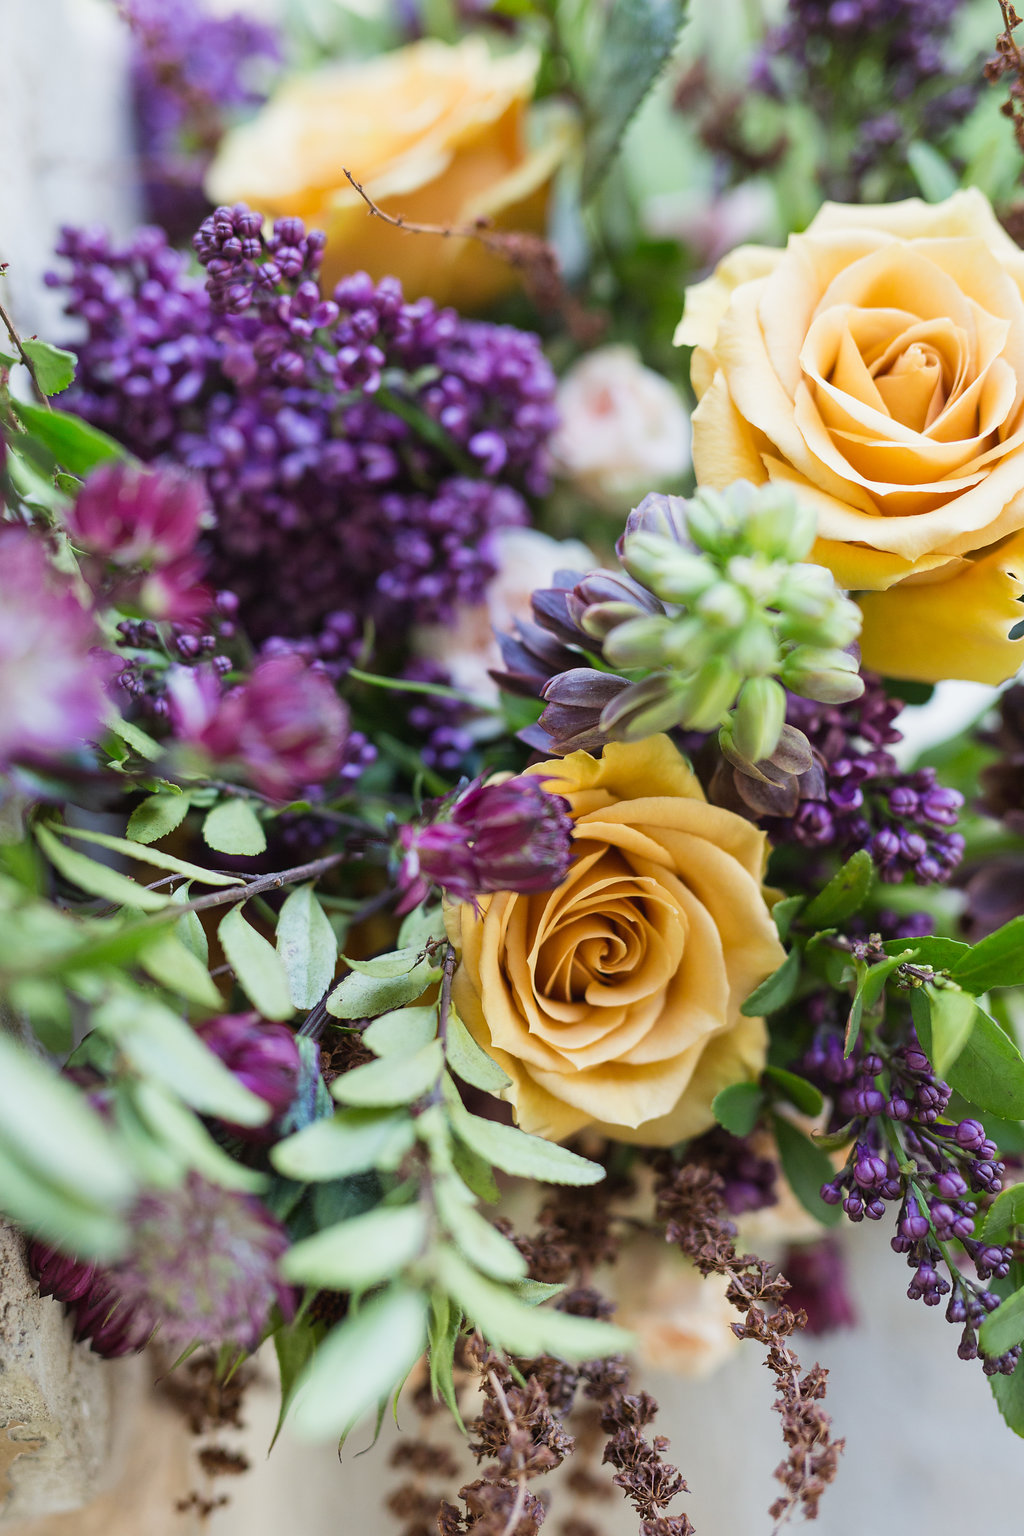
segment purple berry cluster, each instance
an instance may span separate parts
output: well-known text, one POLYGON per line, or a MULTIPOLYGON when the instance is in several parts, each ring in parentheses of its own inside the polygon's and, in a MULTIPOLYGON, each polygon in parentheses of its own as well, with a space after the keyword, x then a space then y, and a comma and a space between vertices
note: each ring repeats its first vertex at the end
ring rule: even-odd
MULTIPOLYGON (((859 1048, 844 1059, 842 1033, 826 1025, 819 1029, 799 1068, 828 1094, 832 1103, 831 1130, 847 1129, 853 1141, 843 1169, 821 1187, 822 1198, 830 1205, 840 1205, 851 1221, 881 1220, 890 1206, 898 1204, 897 1229, 891 1244, 913 1270, 907 1296, 935 1307, 948 1295, 947 1320, 964 1328, 958 1352, 963 1359, 978 1358, 977 1329, 984 1316, 999 1304, 999 1297, 962 1272, 949 1256, 948 1245, 954 1244, 967 1255, 979 1282, 1007 1276, 1013 1249, 974 1237, 980 1198, 998 1194, 1005 1169, 979 1121, 970 1117, 955 1123, 945 1120, 952 1089, 936 1077, 930 1062, 913 1034, 897 1047, 859 1048), (943 1262, 950 1273, 948 1282, 938 1271, 943 1262)), ((1010 1374, 1022 1353, 1019 1345, 999 1358, 983 1358, 985 1374, 1010 1374)))
POLYGON ((315 282, 323 240, 294 219, 281 219, 266 233, 257 214, 241 206, 214 211, 194 239, 208 283, 191 278, 158 231, 143 231, 123 250, 93 232, 64 231, 58 253, 71 260, 68 312, 87 327, 73 407, 147 459, 170 454, 203 476, 217 523, 208 536, 210 576, 238 596, 240 620, 255 642, 298 642, 339 675, 370 631, 393 648, 414 623, 444 621, 459 603, 478 601, 495 568, 491 532, 530 520, 526 498, 546 489, 548 437, 554 425, 554 376, 535 337, 512 328, 464 319, 425 300, 406 304, 397 281, 354 274, 323 298, 315 282))
POLYGON ((795 842, 806 848, 832 849, 845 859, 862 847, 868 850, 883 881, 896 884, 908 876, 921 885, 948 881, 962 858, 965 839, 954 829, 963 796, 939 784, 931 767, 903 774, 886 747, 902 738, 893 723, 901 708, 899 701, 886 697, 880 678, 864 673, 865 693, 856 701, 836 706, 825 706, 790 695, 787 721, 804 732, 824 773, 811 784, 815 798, 803 798, 793 818, 771 818, 765 822, 773 843, 795 842))

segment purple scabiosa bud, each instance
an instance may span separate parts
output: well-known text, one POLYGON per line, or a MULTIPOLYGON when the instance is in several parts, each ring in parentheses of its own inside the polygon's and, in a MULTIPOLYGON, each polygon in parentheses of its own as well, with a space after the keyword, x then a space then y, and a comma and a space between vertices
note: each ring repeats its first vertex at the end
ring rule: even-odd
POLYGON ((27 1254, 29 1269, 36 1279, 42 1296, 52 1296, 63 1303, 73 1318, 75 1340, 89 1343, 96 1353, 106 1358, 115 1358, 142 1350, 152 1334, 153 1324, 149 1313, 127 1304, 118 1291, 109 1271, 61 1253, 42 1242, 29 1243, 27 1254))
POLYGON ((841 1247, 834 1238, 828 1237, 816 1242, 794 1245, 787 1250, 782 1265, 783 1273, 791 1285, 785 1303, 795 1311, 803 1310, 807 1316, 807 1331, 812 1334, 820 1334, 855 1325, 857 1317, 847 1286, 846 1267, 841 1247))
MULTIPOLYGON (((219 1057, 240 1082, 269 1105, 275 1121, 289 1108, 296 1095, 301 1067, 301 1061, 294 1034, 283 1025, 266 1021, 255 1010, 246 1013, 215 1016, 199 1025, 196 1032, 210 1050, 219 1057)), ((274 1127, 272 1123, 254 1127, 231 1126, 235 1133, 249 1141, 265 1141, 274 1137, 274 1127)))
POLYGON ((40 540, 26 530, 12 529, 0 532, 0 763, 48 761, 82 746, 84 740, 100 731, 104 705, 101 670, 90 648, 97 639, 91 615, 81 605, 68 582, 52 569, 40 540))
POLYGON ((539 779, 523 775, 492 784, 473 783, 439 806, 436 818, 424 824, 407 824, 398 834, 405 852, 401 879, 406 892, 401 906, 406 910, 423 897, 429 884, 439 886, 454 900, 472 901, 480 895, 507 890, 530 894, 555 888, 565 877, 570 864, 573 824, 565 799, 544 789, 539 779))
POLYGON ((176 737, 208 754, 215 762, 233 764, 261 792, 275 799, 290 799, 306 785, 325 782, 340 769, 349 733, 348 710, 325 674, 314 670, 297 654, 290 653, 262 660, 240 686, 221 696, 215 674, 198 669, 171 668, 167 678, 172 722, 176 737))

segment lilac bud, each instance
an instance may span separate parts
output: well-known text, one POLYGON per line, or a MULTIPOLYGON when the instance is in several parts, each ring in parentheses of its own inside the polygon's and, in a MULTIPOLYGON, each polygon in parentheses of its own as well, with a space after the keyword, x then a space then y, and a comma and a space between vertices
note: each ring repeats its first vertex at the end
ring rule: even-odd
POLYGON ((978 1151, 985 1142, 985 1128, 979 1121, 972 1119, 965 1119, 956 1126, 955 1133, 955 1140, 960 1147, 968 1151, 978 1151))
POLYGON ((475 783, 457 794, 453 802, 442 803, 436 819, 424 825, 410 824, 400 830, 400 840, 405 851, 402 878, 408 892, 416 883, 425 881, 442 887, 453 899, 471 901, 483 894, 507 890, 531 894, 555 888, 564 879, 570 865, 573 823, 566 800, 545 790, 537 777, 524 775, 493 784, 475 783))
MULTIPOLYGON (((206 1045, 229 1069, 240 1082, 269 1105, 274 1119, 280 1118, 295 1099, 301 1067, 301 1059, 294 1035, 282 1024, 265 1021, 256 1011, 246 1013, 222 1015, 210 1019, 199 1025, 196 1032, 206 1045)), ((274 1128, 272 1124, 253 1127, 231 1127, 237 1135, 254 1142, 273 1139, 274 1128)))
POLYGON ((857 1184, 863 1189, 872 1188, 886 1178, 887 1168, 885 1161, 876 1155, 868 1154, 861 1154, 854 1165, 853 1176, 857 1184))

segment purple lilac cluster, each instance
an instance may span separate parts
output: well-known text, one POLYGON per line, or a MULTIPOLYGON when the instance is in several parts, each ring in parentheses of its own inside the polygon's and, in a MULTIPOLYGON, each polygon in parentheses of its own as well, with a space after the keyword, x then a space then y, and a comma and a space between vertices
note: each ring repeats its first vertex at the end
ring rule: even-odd
POLYGON ((412 624, 447 620, 456 604, 478 601, 496 566, 489 536, 497 528, 529 522, 527 499, 547 485, 547 440, 555 423, 554 376, 536 337, 509 327, 467 320, 426 300, 406 304, 397 281, 354 274, 325 299, 315 283, 323 239, 294 219, 279 220, 268 234, 255 214, 242 206, 214 211, 195 238, 197 252, 208 273, 204 290, 155 231, 145 231, 121 250, 94 233, 64 232, 59 250, 72 264, 67 311, 87 326, 73 408, 117 436, 144 459, 170 453, 203 476, 217 520, 208 538, 212 579, 238 595, 241 620, 254 640, 310 645, 336 676, 343 671, 370 627, 395 645, 412 624))
MULTIPOLYGON (((465 724, 473 712, 472 708, 461 700, 437 694, 417 694, 409 694, 407 725, 419 740, 417 749, 425 765, 443 775, 458 773, 473 746, 473 738, 465 724)), ((404 680, 451 687, 452 679, 444 667, 426 658, 416 658, 407 664, 401 675, 404 680)))
MULTIPOLYGON (((821 1189, 825 1202, 841 1206, 851 1221, 881 1220, 890 1206, 898 1205, 897 1229, 891 1245, 914 1270, 907 1296, 936 1307, 947 1294, 946 1320, 964 1327, 958 1352, 962 1359, 978 1358, 977 1330, 983 1318, 999 1304, 1000 1298, 957 1268, 945 1247, 954 1243, 968 1256, 979 1282, 1007 1275, 1012 1257, 1011 1248, 987 1243, 974 1236, 979 1197, 998 1194, 1005 1168, 980 1122, 971 1117, 954 1123, 944 1120, 952 1090, 937 1077, 913 1033, 895 1048, 860 1046, 845 1058, 842 1031, 827 1023, 820 1028, 798 1068, 832 1098, 831 1130, 847 1130, 853 1143, 843 1169, 821 1189), (938 1271, 942 1262, 949 1268, 949 1282, 938 1271), (916 1165, 915 1174, 905 1172, 908 1161, 916 1165)), ((1000 1357, 982 1359, 986 1374, 1010 1374, 1022 1353, 1019 1345, 1000 1357)), ((816 1002, 827 1009, 827 998, 809 1000, 813 1016, 816 1002)))
POLYGON ((783 96, 798 91, 834 127, 837 114, 849 126, 854 142, 841 170, 832 168, 841 180, 829 188, 831 195, 853 195, 859 178, 876 167, 900 167, 909 141, 917 136, 933 142, 964 119, 977 100, 980 78, 978 69, 953 67, 945 52, 961 6, 960 0, 788 0, 785 22, 772 33, 755 64, 753 84, 768 95, 783 96))
POLYGON ((842 705, 827 706, 789 695, 787 722, 804 732, 823 771, 824 787, 814 784, 816 797, 802 800, 793 818, 770 818, 764 822, 774 843, 795 842, 807 848, 832 849, 845 858, 862 847, 869 851, 883 881, 896 884, 909 875, 918 884, 932 884, 948 880, 961 860, 965 839, 954 829, 963 797, 956 791, 939 785, 931 767, 904 774, 886 747, 903 739, 893 723, 901 708, 899 701, 886 697, 880 677, 864 673, 865 690, 861 698, 842 705))
POLYGON ((282 62, 281 39, 274 28, 240 12, 213 16, 199 0, 119 0, 119 9, 132 34, 131 81, 136 134, 144 192, 151 217, 176 238, 187 237, 210 207, 202 188, 205 171, 232 116, 240 109, 261 105, 282 62))

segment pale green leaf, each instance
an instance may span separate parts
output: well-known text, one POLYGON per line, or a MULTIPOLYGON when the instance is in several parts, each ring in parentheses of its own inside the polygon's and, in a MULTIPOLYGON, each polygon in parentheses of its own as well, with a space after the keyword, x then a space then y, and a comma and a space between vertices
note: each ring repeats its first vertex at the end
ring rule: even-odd
POLYGON ((266 837, 261 823, 250 805, 241 798, 230 798, 213 807, 206 816, 202 825, 202 835, 207 844, 216 851, 238 856, 254 856, 266 851, 266 837))
POLYGON ((84 1258, 108 1261, 120 1257, 128 1243, 128 1230, 125 1222, 113 1208, 104 1208, 76 1198, 69 1192, 40 1177, 23 1162, 20 1148, 8 1145, 0 1135, 0 1211, 29 1233, 84 1258))
POLYGON ((273 1166, 286 1177, 302 1182, 320 1182, 348 1176, 374 1168, 388 1169, 395 1166, 415 1142, 413 1123, 406 1114, 346 1109, 337 1113, 334 1118, 317 1120, 275 1146, 269 1155, 273 1166))
POLYGON ((203 965, 209 967, 209 945, 205 930, 198 914, 194 911, 186 911, 181 914, 175 922, 175 931, 180 940, 203 965))
POLYGON ((356 1068, 335 1079, 330 1090, 335 1099, 344 1104, 362 1107, 387 1107, 411 1103, 433 1089, 443 1069, 443 1055, 440 1041, 434 1040, 410 1057, 389 1057, 356 1068))
POLYGON ((283 1277, 292 1282, 343 1291, 361 1290, 396 1276, 422 1253, 428 1237, 428 1216, 426 1208, 418 1204, 394 1207, 379 1207, 319 1232, 293 1245, 282 1258, 280 1267, 283 1277))
POLYGON ((340 1019, 356 1019, 373 1017, 415 1001, 421 997, 436 973, 430 965, 423 963, 407 974, 384 978, 366 976, 354 972, 344 977, 325 1002, 327 1012, 340 1019))
POLYGON ((202 1123, 180 1100, 155 1081, 140 1081, 133 1086, 133 1095, 138 1114, 157 1138, 186 1160, 188 1165, 208 1179, 227 1188, 258 1193, 265 1189, 268 1181, 266 1175, 234 1161, 211 1136, 202 1123))
POLYGON ((296 1435, 305 1440, 337 1439, 399 1383, 424 1351, 427 1334, 427 1298, 419 1291, 398 1283, 365 1304, 336 1327, 319 1348, 297 1382, 289 1421, 296 1435))
POLYGON ((145 844, 156 842, 176 829, 186 817, 191 802, 186 794, 158 793, 149 796, 134 809, 128 821, 127 832, 129 839, 145 844))
POLYGON ((463 1081, 486 1092, 498 1093, 510 1084, 510 1079, 475 1040, 457 1014, 450 1011, 446 1028, 446 1056, 450 1069, 463 1081))
POLYGON ((450 1177, 436 1181, 435 1199, 439 1216, 450 1236, 466 1258, 487 1275, 498 1281, 520 1280, 526 1277, 527 1265, 523 1256, 512 1242, 498 1231, 475 1207, 470 1193, 461 1181, 450 1177))
POLYGON ((241 877, 208 870, 202 866, 183 860, 161 850, 104 833, 67 826, 59 829, 65 836, 97 845, 119 853, 130 859, 172 872, 209 886, 222 887, 241 885, 245 883, 241 877))
POLYGON ((439 943, 445 940, 445 928, 443 910, 440 904, 418 906, 403 919, 398 936, 398 949, 412 948, 416 953, 423 953, 429 939, 439 943))
POLYGON ((171 898, 164 894, 146 889, 131 879, 106 865, 102 865, 64 844, 45 826, 36 826, 36 837, 51 863, 70 882, 82 890, 110 902, 135 908, 144 911, 158 911, 170 904, 171 898))
POLYGON ((173 931, 165 930, 139 952, 139 964, 151 977, 172 992, 202 1007, 216 1010, 223 1007, 223 1000, 207 968, 173 931))
POLYGON ((264 1017, 274 1020, 288 1019, 294 1011, 290 996, 287 976, 272 944, 247 922, 240 907, 233 907, 221 921, 217 930, 220 944, 241 988, 264 1017))
POLYGON ((981 1322, 978 1339, 981 1350, 988 1356, 999 1356, 1024 1340, 1024 1289, 1020 1289, 1001 1302, 999 1306, 981 1322))
POLYGON ((130 747, 137 755, 149 761, 155 761, 161 757, 164 750, 160 743, 134 723, 126 720, 111 706, 109 713, 104 718, 104 725, 130 747))
POLYGON ((385 954, 369 960, 344 957, 345 963, 354 971, 365 976, 385 979, 409 975, 423 960, 423 949, 412 946, 385 954))
POLYGON ((365 1028, 361 1039, 375 1055, 381 1058, 414 1054, 436 1037, 437 1028, 437 1006, 409 1006, 381 1015, 365 1028))
POLYGON ((670 56, 685 16, 685 0, 615 0, 605 11, 604 29, 599 52, 586 80, 586 148, 583 171, 583 191, 586 198, 596 189, 618 150, 629 123, 670 56))
POLYGON ((493 1166, 515 1176, 571 1185, 588 1185, 600 1182, 606 1175, 603 1167, 557 1144, 526 1133, 516 1128, 473 1115, 464 1107, 449 1078, 445 1084, 446 1100, 454 1131, 469 1147, 493 1166))
POLYGON ((281 908, 276 933, 277 951, 286 972, 292 1002, 296 1008, 310 1009, 321 999, 333 980, 338 952, 336 935, 311 885, 303 885, 292 891, 281 908))

